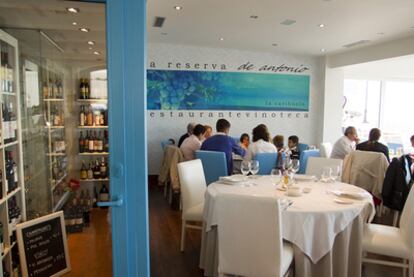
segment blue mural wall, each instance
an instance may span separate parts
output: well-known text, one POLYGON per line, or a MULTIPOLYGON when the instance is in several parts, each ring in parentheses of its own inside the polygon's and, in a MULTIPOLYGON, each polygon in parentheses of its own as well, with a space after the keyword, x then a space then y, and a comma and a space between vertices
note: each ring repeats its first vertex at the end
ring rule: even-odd
POLYGON ((246 72, 222 72, 200 71, 162 70, 147 70, 147 106, 148 110, 234 110, 287 111, 309 111, 309 87, 310 80, 308 75, 278 74, 270 74, 246 72))

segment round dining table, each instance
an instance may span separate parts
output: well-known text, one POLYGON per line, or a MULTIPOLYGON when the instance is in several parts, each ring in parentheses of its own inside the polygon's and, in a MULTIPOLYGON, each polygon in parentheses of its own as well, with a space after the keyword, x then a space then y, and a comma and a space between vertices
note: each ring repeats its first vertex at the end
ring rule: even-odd
MULTIPOLYGON (((226 193, 240 195, 244 194, 279 198, 283 208, 281 212, 282 232, 283 239, 291 243, 294 249, 294 268, 295 276, 342 277, 349 276, 356 277, 361 276, 362 242, 363 229, 366 222, 370 222, 376 213, 372 197, 367 191, 355 186, 338 182, 320 182, 309 176, 298 176, 294 185, 304 192, 300 195, 290 197, 281 184, 277 184, 272 176, 254 176, 242 181, 232 181, 230 177, 211 184, 207 187, 204 206, 204 219, 200 260, 200 268, 204 269, 204 276, 217 276, 218 260, 217 213, 220 208, 216 199, 219 194, 226 193)), ((234 226, 236 233, 238 226, 234 226)))

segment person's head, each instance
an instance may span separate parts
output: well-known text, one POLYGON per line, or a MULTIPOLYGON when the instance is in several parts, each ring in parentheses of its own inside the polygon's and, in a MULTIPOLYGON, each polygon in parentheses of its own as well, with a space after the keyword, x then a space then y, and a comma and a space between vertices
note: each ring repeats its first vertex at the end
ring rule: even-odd
POLYGON ((414 147, 414 135, 413 136, 412 135, 410 139, 412 147, 414 147))
POLYGON ((374 128, 370 130, 369 137, 369 141, 377 141, 379 140, 381 136, 381 132, 380 129, 376 128, 374 128))
POLYGON ((216 124, 216 128, 217 132, 222 132, 228 134, 231 126, 230 122, 225 119, 219 119, 216 124))
POLYGON ((356 127, 350 126, 346 128, 344 134, 347 137, 352 141, 357 141, 358 139, 357 132, 355 128, 356 127))
POLYGON ((205 128, 203 125, 199 124, 198 124, 194 127, 193 131, 193 135, 194 135, 200 140, 202 140, 204 138, 205 128))
POLYGON ((250 142, 250 138, 248 134, 247 133, 243 133, 240 138, 240 142, 246 149, 249 146, 250 142))
POLYGON ((187 127, 187 132, 189 135, 193 134, 193 131, 196 125, 196 124, 192 122, 188 124, 187 127))
POLYGON ((289 135, 288 142, 288 147, 291 148, 297 147, 299 143, 299 139, 298 136, 294 135, 290 136, 289 135))
POLYGON ((262 124, 261 124, 257 126, 253 129, 253 139, 252 137, 253 142, 255 142, 261 139, 265 141, 269 141, 270 140, 270 136, 267 128, 266 125, 262 124))
POLYGON ((284 137, 281 135, 276 135, 273 139, 273 143, 279 151, 281 149, 284 147, 284 137))
POLYGON ((204 135, 205 139, 206 139, 210 137, 211 137, 212 133, 212 127, 208 125, 204 125, 205 131, 204 135))

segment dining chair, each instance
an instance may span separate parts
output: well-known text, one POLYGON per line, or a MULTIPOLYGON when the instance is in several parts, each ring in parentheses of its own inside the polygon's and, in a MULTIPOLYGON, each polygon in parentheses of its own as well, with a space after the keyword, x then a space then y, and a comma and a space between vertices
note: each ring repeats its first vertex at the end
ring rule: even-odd
POLYGON ((270 175, 273 168, 274 169, 276 167, 277 157, 277 153, 257 153, 254 158, 256 160, 259 162, 259 170, 258 175, 270 175))
POLYGON ((323 142, 323 144, 322 142, 320 146, 321 150, 320 148, 321 153, 321 157, 327 158, 331 158, 330 157, 332 150, 333 147, 331 143, 329 142, 323 142))
POLYGON ((219 177, 226 176, 228 175, 227 165, 225 153, 224 152, 199 150, 195 152, 196 158, 201 160, 207 185, 211 184, 219 179, 219 177))
POLYGON ((306 150, 300 153, 300 167, 298 173, 300 174, 304 174, 307 166, 307 164, 309 157, 320 157, 320 150, 316 150, 318 149, 314 150, 306 150))
POLYGON ((218 208, 217 219, 218 241, 218 272, 220 277, 226 274, 241 276, 283 276, 288 271, 293 260, 293 249, 290 243, 283 242, 282 235, 282 227, 279 200, 272 197, 268 197, 247 195, 219 194, 216 199, 218 208))
POLYGON ((161 143, 162 150, 166 150, 165 149, 167 145, 172 145, 174 144, 172 139, 168 139, 166 140, 162 140, 161 143))
POLYGON ((206 181, 204 176, 203 167, 200 159, 193 160, 179 163, 178 168, 179 176, 181 184, 182 216, 181 237, 180 249, 183 253, 185 246, 185 237, 187 228, 196 229, 202 229, 201 226, 187 223, 188 221, 195 222, 202 222, 203 220, 204 197, 206 189, 206 181))
POLYGON ((308 150, 309 146, 308 144, 303 143, 299 143, 298 145, 298 149, 300 153, 301 153, 306 150, 308 150))
POLYGON ((363 258, 362 263, 371 263, 399 267, 403 268, 403 276, 406 276, 406 269, 408 269, 408 277, 414 277, 414 219, 414 189, 411 189, 402 213, 400 221, 400 227, 389 226, 376 224, 367 224, 364 233, 362 243, 363 258), (366 253, 388 256, 402 259, 402 262, 382 260, 378 256, 367 258, 366 253))
POLYGON ((318 176, 320 175, 323 168, 326 167, 340 166, 342 169, 342 166, 343 160, 339 159, 335 159, 319 157, 309 157, 308 161, 307 162, 306 171, 305 171, 307 175, 313 175, 318 176))

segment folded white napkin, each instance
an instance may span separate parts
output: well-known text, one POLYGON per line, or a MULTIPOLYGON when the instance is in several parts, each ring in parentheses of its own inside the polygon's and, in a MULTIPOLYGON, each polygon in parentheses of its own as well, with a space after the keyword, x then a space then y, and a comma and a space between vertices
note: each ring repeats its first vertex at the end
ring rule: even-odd
POLYGON ((243 175, 233 175, 231 176, 224 176, 219 178, 219 182, 225 184, 233 185, 234 184, 247 184, 249 183, 247 177, 243 175))
POLYGON ((358 192, 347 191, 337 190, 330 191, 337 196, 341 197, 354 199, 359 200, 363 200, 361 199, 367 198, 371 196, 368 192, 364 191, 358 192))

